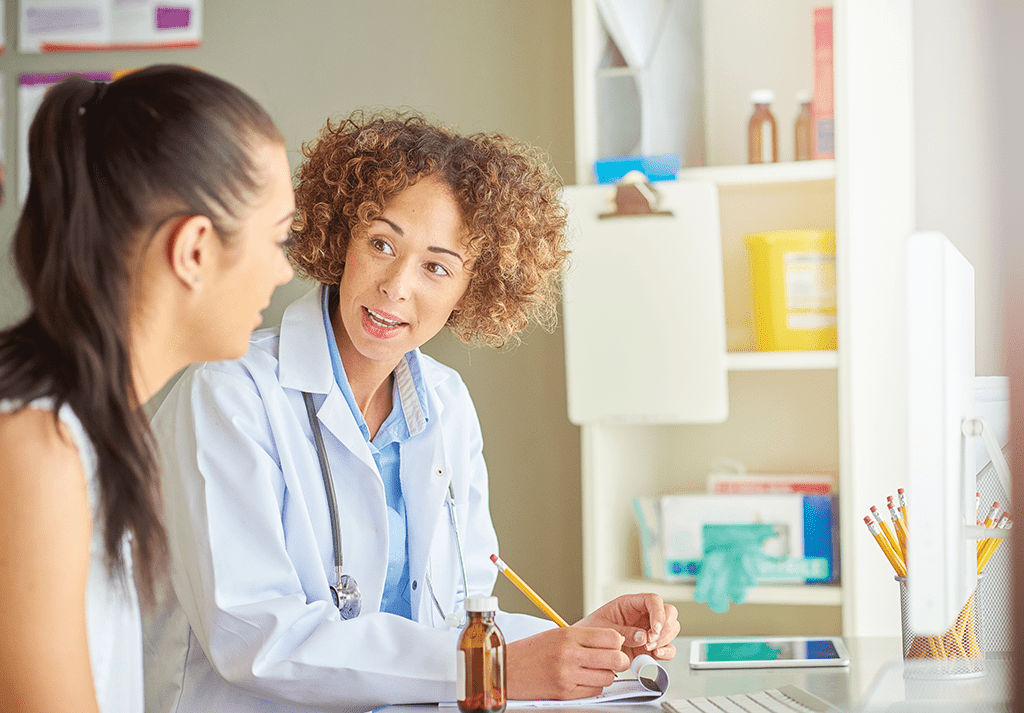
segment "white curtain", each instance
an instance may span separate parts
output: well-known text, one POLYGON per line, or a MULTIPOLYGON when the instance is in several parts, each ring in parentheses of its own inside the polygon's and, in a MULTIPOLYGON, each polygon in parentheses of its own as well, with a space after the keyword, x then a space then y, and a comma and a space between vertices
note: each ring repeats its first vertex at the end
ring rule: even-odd
POLYGON ((637 148, 640 154, 679 153, 684 166, 704 165, 704 129, 701 0, 594 0, 604 25, 629 67, 635 71, 640 107, 640 142, 637 148))

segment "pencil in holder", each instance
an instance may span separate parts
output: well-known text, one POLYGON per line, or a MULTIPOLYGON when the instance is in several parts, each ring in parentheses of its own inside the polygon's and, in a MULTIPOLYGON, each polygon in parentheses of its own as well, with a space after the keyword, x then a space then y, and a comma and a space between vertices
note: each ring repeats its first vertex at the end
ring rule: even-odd
POLYGON ((982 637, 981 612, 981 589, 979 585, 984 575, 978 575, 976 586, 949 630, 940 635, 919 635, 914 632, 910 620, 909 594, 905 577, 894 577, 899 584, 900 596, 904 670, 904 676, 932 678, 956 678, 982 676, 985 672, 985 661, 982 637))

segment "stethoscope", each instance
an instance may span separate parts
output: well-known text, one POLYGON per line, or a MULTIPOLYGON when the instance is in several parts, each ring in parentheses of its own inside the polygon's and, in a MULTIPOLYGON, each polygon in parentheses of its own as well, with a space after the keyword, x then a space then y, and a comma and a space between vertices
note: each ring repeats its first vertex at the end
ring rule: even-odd
MULTIPOLYGON (((342 619, 348 620, 359 616, 361 608, 361 594, 354 577, 343 573, 342 537, 332 475, 323 440, 322 432, 310 393, 303 392, 308 417, 310 422, 327 496, 335 558, 337 584, 330 585, 333 600, 338 609, 342 619)), ((464 594, 468 597, 468 580, 455 505, 455 496, 453 484, 449 481, 446 500, 455 536, 456 544, 464 585, 464 594)), ((455 612, 447 613, 442 608, 433 586, 428 562, 426 577, 429 592, 434 603, 448 627, 457 628, 463 625, 465 616, 455 612)))

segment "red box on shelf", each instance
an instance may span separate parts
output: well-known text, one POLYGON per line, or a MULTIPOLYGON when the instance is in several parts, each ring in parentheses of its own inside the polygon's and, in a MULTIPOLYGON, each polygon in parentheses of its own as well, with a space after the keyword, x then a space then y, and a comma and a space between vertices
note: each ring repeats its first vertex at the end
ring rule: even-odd
POLYGON ((831 6, 813 9, 814 45, 814 90, 812 108, 814 127, 813 136, 815 159, 834 159, 834 102, 833 79, 833 12, 831 6))

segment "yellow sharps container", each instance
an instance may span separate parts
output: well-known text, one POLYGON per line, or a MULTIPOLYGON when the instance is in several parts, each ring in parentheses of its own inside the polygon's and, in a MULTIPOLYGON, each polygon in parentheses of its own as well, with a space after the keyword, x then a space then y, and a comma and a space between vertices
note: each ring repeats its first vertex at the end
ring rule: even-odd
POLYGON ((782 230, 758 233, 746 236, 751 268, 756 347, 760 351, 833 350, 837 346, 836 304, 835 231, 782 230))

